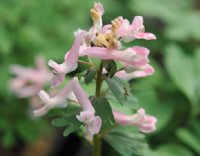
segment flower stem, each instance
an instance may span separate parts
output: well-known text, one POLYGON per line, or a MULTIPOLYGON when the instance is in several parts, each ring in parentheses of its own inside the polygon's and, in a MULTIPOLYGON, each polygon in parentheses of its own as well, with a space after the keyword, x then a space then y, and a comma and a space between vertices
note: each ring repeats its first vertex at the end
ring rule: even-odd
MULTIPOLYGON (((93 140, 93 156, 101 156, 101 147, 102 143, 101 136, 99 134, 95 134, 97 135, 94 135, 93 140)), ((95 97, 99 97, 101 94, 101 87, 103 79, 102 79, 103 63, 102 61, 101 61, 98 72, 97 71, 96 86, 96 93, 95 97)))
POLYGON ((102 78, 103 64, 103 62, 101 61, 99 69, 97 73, 96 84, 96 97, 99 97, 101 92, 102 78))
POLYGON ((93 156, 101 156, 101 148, 102 144, 101 137, 97 134, 98 135, 94 135, 93 142, 93 156))
POLYGON ((78 63, 88 65, 92 67, 95 67, 95 65, 90 62, 82 61, 83 60, 78 60, 78 63))

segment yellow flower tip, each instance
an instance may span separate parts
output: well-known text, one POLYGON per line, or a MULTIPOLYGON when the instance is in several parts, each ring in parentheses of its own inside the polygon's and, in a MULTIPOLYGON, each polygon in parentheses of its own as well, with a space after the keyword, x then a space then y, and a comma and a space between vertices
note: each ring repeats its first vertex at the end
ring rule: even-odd
POLYGON ((99 20, 101 15, 100 16, 99 12, 94 9, 91 9, 90 12, 91 14, 90 15, 93 21, 98 21, 99 20))
POLYGON ((118 18, 115 19, 111 21, 113 31, 116 31, 118 28, 119 30, 119 28, 121 24, 121 23, 118 18))

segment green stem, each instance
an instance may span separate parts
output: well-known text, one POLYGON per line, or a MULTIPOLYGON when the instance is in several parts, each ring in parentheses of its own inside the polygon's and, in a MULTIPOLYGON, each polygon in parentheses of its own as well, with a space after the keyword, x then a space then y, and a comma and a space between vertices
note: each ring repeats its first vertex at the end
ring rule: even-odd
MULTIPOLYGON (((101 148, 102 142, 101 138, 99 134, 95 134, 97 135, 94 135, 93 140, 93 156, 101 156, 101 148)), ((103 66, 103 62, 101 61, 98 72, 97 71, 96 86, 96 97, 99 97, 101 94, 101 86, 103 81, 102 76, 103 66)))
POLYGON ((102 78, 103 64, 103 62, 101 61, 99 69, 97 73, 96 84, 96 97, 99 97, 101 92, 102 78))
POLYGON ((101 156, 101 148, 102 144, 101 137, 97 134, 98 135, 94 135, 93 142, 93 156, 101 156))
POLYGON ((78 63, 88 65, 92 67, 95 67, 95 65, 89 62, 84 61, 80 60, 78 60, 78 63))

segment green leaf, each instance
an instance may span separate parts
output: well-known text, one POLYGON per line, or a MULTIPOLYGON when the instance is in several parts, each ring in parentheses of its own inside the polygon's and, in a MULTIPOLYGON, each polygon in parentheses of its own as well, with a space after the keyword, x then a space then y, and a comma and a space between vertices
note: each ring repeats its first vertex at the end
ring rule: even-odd
POLYGON ((105 137, 105 141, 114 149, 119 153, 124 156, 141 155, 145 147, 147 146, 145 142, 144 141, 144 136, 136 131, 136 129, 132 127, 119 126, 110 131, 105 137))
POLYGON ((193 133, 186 129, 179 129, 177 132, 177 137, 184 143, 189 147, 193 149, 193 150, 199 154, 200 154, 200 147, 199 149, 200 142, 193 133))
POLYGON ((190 150, 183 146, 173 143, 168 143, 164 144, 160 146, 155 150, 154 151, 149 149, 146 149, 143 154, 143 156, 193 156, 193 154, 190 150))
POLYGON ((92 102, 93 105, 95 109, 96 113, 96 115, 100 116, 102 120, 102 124, 101 129, 102 130, 106 128, 108 128, 114 125, 115 123, 115 122, 112 112, 112 108, 111 108, 109 103, 106 98, 102 97, 98 97, 100 98, 95 98, 92 102))
POLYGON ((185 14, 183 19, 181 15, 177 19, 167 27, 165 34, 165 36, 171 39, 177 40, 180 41, 186 41, 188 39, 194 39, 199 40, 200 38, 200 33, 199 29, 200 25, 200 21, 196 19, 198 19, 200 15, 200 12, 198 11, 192 11, 185 14))
POLYGON ((109 79, 111 78, 107 79, 106 78, 106 82, 109 88, 113 94, 120 104, 123 104, 125 98, 124 94, 124 90, 115 79, 109 79))
POLYGON ((166 144, 160 147, 156 150, 156 154, 157 152, 159 156, 193 156, 193 154, 190 150, 183 146, 181 146, 177 144, 166 144))
POLYGON ((121 79, 117 77, 116 77, 111 78, 115 81, 116 81, 116 84, 117 82, 119 86, 121 86, 126 94, 129 94, 130 90, 130 86, 128 82, 128 81, 121 79))
POLYGON ((53 119, 51 123, 52 123, 53 126, 58 127, 63 127, 67 125, 68 123, 68 119, 70 118, 55 118, 57 119, 53 119))
POLYGON ((117 66, 115 62, 116 61, 110 60, 106 61, 103 61, 103 65, 107 72, 108 72, 108 76, 111 77, 113 77, 116 72, 117 68, 117 66))
POLYGON ((116 111, 121 111, 125 113, 132 113, 136 111, 134 110, 138 110, 140 108, 137 98, 131 94, 130 93, 127 97, 126 95, 126 100, 124 100, 124 104, 123 105, 119 104, 118 100, 117 100, 111 92, 108 92, 106 96, 110 103, 113 109, 118 110, 116 111))
MULTIPOLYGON (((63 134, 65 137, 69 135, 71 133, 77 130, 81 125, 81 123, 80 122, 74 122, 74 123, 69 125, 64 131, 63 134)), ((77 119, 75 120, 77 121, 77 119)), ((73 119, 73 121, 74 121, 74 120, 73 119)))
POLYGON ((63 110, 61 113, 62 116, 58 118, 53 119, 51 123, 52 123, 53 126, 58 127, 66 127, 63 133, 64 136, 68 136, 71 133, 75 131, 80 127, 82 123, 78 121, 78 118, 77 120, 76 116, 80 111, 80 107, 75 106, 71 105, 70 105, 65 109, 67 110, 63 110))
POLYGON ((71 104, 73 105, 69 105, 66 109, 63 109, 61 114, 65 117, 67 117, 76 116, 78 113, 79 115, 79 113, 81 110, 82 109, 78 106, 71 104))
POLYGON ((87 72, 85 76, 85 83, 87 84, 91 83, 94 78, 95 78, 97 71, 95 68, 90 68, 87 72))
POLYGON ((197 85, 199 83, 197 79, 198 73, 197 75, 198 71, 194 69, 200 62, 196 62, 193 57, 185 55, 182 50, 178 46, 174 45, 171 45, 166 48, 166 56, 165 61, 166 67, 168 72, 175 84, 187 97, 190 101, 193 106, 193 114, 195 115, 200 108, 198 104, 197 85))

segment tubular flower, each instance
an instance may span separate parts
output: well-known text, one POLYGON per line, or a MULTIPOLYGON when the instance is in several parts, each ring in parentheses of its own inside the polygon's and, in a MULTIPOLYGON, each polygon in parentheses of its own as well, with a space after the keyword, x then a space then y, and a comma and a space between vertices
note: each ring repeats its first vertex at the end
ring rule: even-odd
POLYGON ((76 116, 79 121, 84 123, 86 128, 89 135, 92 136, 100 131, 101 124, 102 122, 100 117, 99 116, 95 116, 95 110, 92 105, 87 95, 83 90, 80 85, 77 78, 74 78, 73 81, 72 87, 75 95, 79 103, 83 110, 80 114, 76 116))
POLYGON ((93 27, 96 31, 97 30, 101 29, 103 24, 102 23, 102 17, 104 13, 104 9, 101 3, 95 3, 93 9, 90 10, 91 14, 91 17, 93 21, 93 27))
POLYGON ((37 57, 36 60, 36 69, 30 68, 25 67, 17 65, 12 65, 10 69, 11 73, 17 76, 10 81, 10 85, 9 83, 11 89, 17 96, 21 98, 34 96, 35 95, 41 90, 44 85, 48 83, 52 76, 51 74, 46 67, 44 59, 41 57, 37 57))
POLYGON ((123 79, 128 80, 132 80, 130 79, 141 77, 145 77, 149 75, 152 75, 154 73, 154 69, 148 64, 143 66, 142 66, 138 68, 132 69, 134 71, 127 73, 129 72, 127 72, 124 70, 119 71, 114 75, 116 76, 123 79))
POLYGON ((36 110, 34 110, 34 116, 38 117, 41 116, 45 115, 49 110, 56 108, 63 108, 67 106, 68 98, 69 100, 71 95, 73 99, 72 88, 72 79, 58 94, 52 97, 51 97, 43 90, 40 91, 39 94, 38 94, 42 102, 43 106, 36 110))
POLYGON ((139 109, 136 114, 132 115, 127 115, 114 111, 113 112, 113 113, 116 123, 123 125, 134 126, 138 127, 141 132, 148 133, 152 132, 156 130, 156 126, 155 125, 157 121, 158 120, 154 117, 149 115, 146 115, 144 109, 139 109))
POLYGON ((123 19, 123 17, 118 17, 117 20, 118 20, 120 24, 118 25, 120 25, 118 30, 117 31, 118 36, 122 38, 123 41, 128 42, 129 42, 135 39, 142 39, 151 40, 156 39, 155 35, 151 33, 145 32, 144 31, 145 29, 143 23, 143 17, 141 16, 136 16, 132 22, 132 24, 131 25, 127 19, 123 19))
POLYGON ((84 32, 82 31, 76 35, 76 38, 72 46, 72 47, 69 52, 65 55, 64 62, 62 64, 58 64, 54 61, 53 60, 49 60, 48 64, 53 70, 54 76, 52 80, 52 87, 56 87, 57 86, 64 81, 65 76, 66 74, 75 70, 76 70, 78 62, 79 54, 79 49, 82 42, 82 40, 84 36, 84 32))
POLYGON ((81 87, 79 83, 77 78, 73 78, 60 92, 60 93, 53 97, 50 97, 45 91, 41 90, 38 94, 43 103, 43 106, 40 108, 34 111, 34 116, 38 117, 41 116, 45 115, 49 110, 56 108, 62 108, 67 106, 67 101, 72 99, 73 100, 78 101, 78 102, 83 110, 80 114, 76 116, 79 121, 85 124, 85 126, 89 135, 92 136, 100 131, 101 123, 102 122, 100 117, 99 116, 95 116, 95 110, 92 105, 88 97, 81 87), (75 98, 74 96, 75 94, 75 98))

